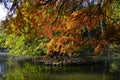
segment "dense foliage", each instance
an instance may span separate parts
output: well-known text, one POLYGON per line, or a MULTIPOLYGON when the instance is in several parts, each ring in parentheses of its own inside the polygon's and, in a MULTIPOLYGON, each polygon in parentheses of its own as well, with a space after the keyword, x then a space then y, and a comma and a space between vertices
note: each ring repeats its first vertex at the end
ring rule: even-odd
MULTIPOLYGON (((106 49, 109 43, 112 43, 119 44, 120 38, 120 30, 119 23, 120 25, 119 13, 116 12, 119 12, 119 0, 67 0, 13 0, 12 5, 8 10, 8 15, 5 21, 3 21, 4 26, 3 26, 5 30, 8 37, 6 38, 9 38, 4 41, 6 41, 5 46, 11 48, 11 53, 20 54, 42 54, 53 55, 56 53, 61 55, 66 54, 70 56, 75 54, 79 55, 81 54, 98 55, 102 55, 104 50, 106 49)), ((5 0, 3 0, 3 3, 6 3, 5 0)))

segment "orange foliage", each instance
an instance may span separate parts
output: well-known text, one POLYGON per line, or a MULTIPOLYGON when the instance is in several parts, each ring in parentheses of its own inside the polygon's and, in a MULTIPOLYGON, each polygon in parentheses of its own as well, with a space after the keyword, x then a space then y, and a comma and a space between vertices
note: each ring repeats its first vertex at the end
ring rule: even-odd
MULTIPOLYGON (((47 54, 51 54, 50 55, 55 52, 59 52, 60 54, 64 53, 70 55, 77 51, 77 47, 81 46, 85 46, 91 44, 93 45, 94 51, 95 54, 102 51, 102 46, 103 44, 99 41, 103 41, 101 39, 97 39, 99 40, 93 38, 91 39, 88 37, 87 37, 83 39, 82 34, 86 27, 87 28, 89 32, 90 31, 94 29, 97 25, 98 26, 101 21, 107 20, 109 15, 108 13, 110 9, 111 5, 109 7, 107 3, 105 6, 104 2, 103 5, 104 6, 94 5, 89 5, 86 7, 80 9, 76 8, 76 3, 78 6, 78 0, 36 0, 23 0, 23 2, 21 6, 15 10, 17 15, 16 17, 10 18, 10 21, 6 22, 5 28, 7 29, 7 32, 14 33, 17 35, 19 35, 23 34, 28 35, 29 39, 30 40, 34 40, 35 38, 39 38, 40 40, 41 35, 43 35, 49 38, 50 40, 47 44, 46 42, 48 49, 47 54), (104 10, 106 12, 103 14, 104 10)), ((110 30, 109 31, 109 26, 106 33, 107 34, 108 34, 110 30)), ((79 5, 80 5, 86 0, 83 0, 83 2, 81 1, 79 5)), ((106 46, 109 43, 105 42, 104 42, 106 46)), ((107 1, 105 0, 102 2, 107 1)))
POLYGON ((52 38, 53 34, 52 31, 53 33, 53 28, 51 27, 44 26, 44 35, 50 38, 52 38))

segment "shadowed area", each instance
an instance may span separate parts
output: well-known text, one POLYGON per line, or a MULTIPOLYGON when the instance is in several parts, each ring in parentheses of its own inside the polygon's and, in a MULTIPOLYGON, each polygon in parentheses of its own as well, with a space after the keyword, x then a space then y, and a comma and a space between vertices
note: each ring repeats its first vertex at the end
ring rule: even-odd
POLYGON ((0 60, 3 61, 8 59, 8 53, 6 52, 0 52, 0 60))

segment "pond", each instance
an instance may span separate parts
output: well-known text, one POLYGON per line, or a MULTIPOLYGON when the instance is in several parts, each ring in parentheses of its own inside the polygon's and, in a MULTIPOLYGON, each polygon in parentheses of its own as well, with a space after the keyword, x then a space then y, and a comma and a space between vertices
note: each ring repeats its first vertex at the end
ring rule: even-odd
POLYGON ((66 67, 64 66, 65 67, 57 66, 46 66, 36 65, 29 62, 19 62, 19 63, 15 61, 11 60, 6 61, 0 62, 0 80, 120 80, 119 74, 113 74, 109 73, 108 67, 105 65, 98 64, 90 65, 73 66, 66 67))

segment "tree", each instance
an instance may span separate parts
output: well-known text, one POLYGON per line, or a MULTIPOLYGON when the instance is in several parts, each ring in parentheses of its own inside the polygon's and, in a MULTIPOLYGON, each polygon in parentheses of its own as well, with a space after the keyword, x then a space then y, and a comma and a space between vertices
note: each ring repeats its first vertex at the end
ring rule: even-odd
POLYGON ((55 53, 64 54, 68 54, 69 56, 75 53, 80 53, 84 52, 83 50, 90 48, 92 48, 92 53, 93 51, 95 55, 96 54, 102 53, 103 47, 107 45, 109 41, 110 42, 113 42, 115 40, 118 40, 118 38, 113 36, 111 35, 117 34, 119 37, 119 28, 118 21, 114 20, 114 16, 111 16, 114 14, 110 11, 114 10, 115 4, 117 4, 117 0, 91 0, 14 0, 12 5, 9 9, 9 13, 7 19, 3 23, 7 34, 14 34, 18 36, 24 35, 27 36, 27 40, 28 42, 32 42, 36 40, 36 39, 41 40, 44 36, 47 40, 42 47, 45 48, 47 47, 47 53, 48 55, 52 55, 55 53), (109 31, 113 30, 117 25, 117 28, 113 33, 109 31), (113 41, 110 39, 112 38, 115 37, 113 41), (82 46, 83 49, 79 50, 82 46), (16 14, 14 18, 13 15, 16 14), (107 35, 111 34, 110 35, 110 36, 107 35))

